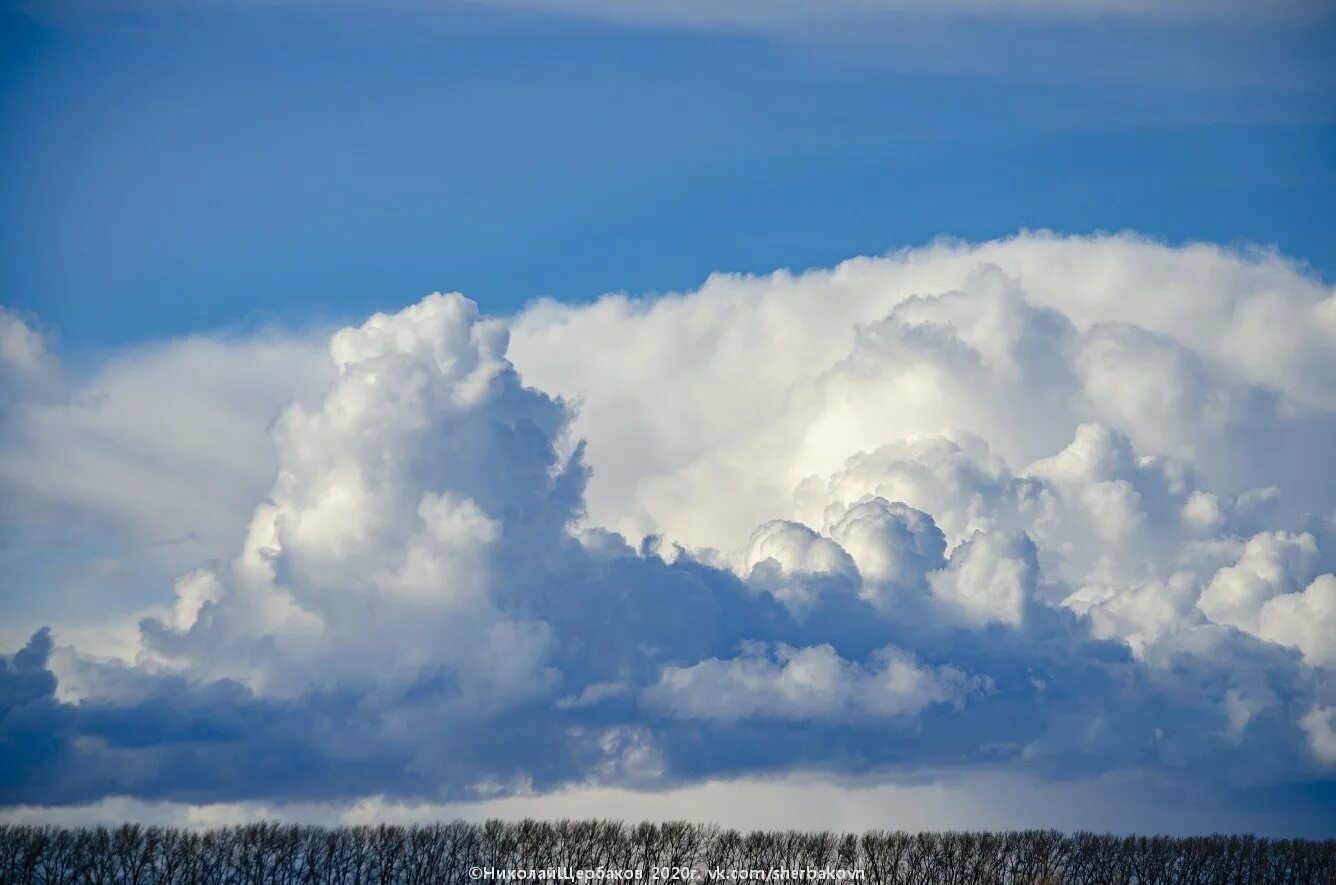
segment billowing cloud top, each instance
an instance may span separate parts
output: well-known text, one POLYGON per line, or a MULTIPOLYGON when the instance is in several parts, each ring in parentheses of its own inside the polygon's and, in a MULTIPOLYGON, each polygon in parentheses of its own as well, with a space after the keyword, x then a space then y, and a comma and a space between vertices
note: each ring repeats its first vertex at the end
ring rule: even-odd
MULTIPOLYGON (((272 453, 251 465, 273 481, 267 498, 252 509, 240 549, 179 576, 173 600, 149 608, 118 659, 67 645, 60 624, 35 636, 0 668, 3 802, 70 803, 114 795, 201 801, 387 796, 452 799, 581 784, 659 787, 706 778, 818 769, 847 776, 999 766, 1045 779, 1133 769, 1245 785, 1328 781, 1336 767, 1336 510, 1336 294, 1298 267, 1270 253, 1238 254, 1207 246, 1169 248, 1131 237, 1061 238, 1036 234, 976 246, 948 243, 800 274, 712 277, 699 291, 644 300, 609 295, 587 306, 537 303, 510 321, 486 318, 462 295, 438 295, 331 335, 323 355, 301 342, 223 342, 200 381, 200 397, 254 371, 226 354, 262 352, 302 370, 266 375, 267 394, 234 407, 240 417, 285 386, 293 401, 271 426, 272 453)), ((3 435, 4 485, 13 498, 35 505, 70 450, 42 445, 92 427, 80 446, 116 452, 141 429, 109 424, 104 404, 152 391, 127 358, 91 381, 104 397, 36 390, 25 368, 46 351, 27 325, 5 314, 3 344, 13 428, 3 435)), ((140 490, 108 488, 94 462, 59 485, 60 501, 144 526, 140 490)), ((212 487, 207 468, 146 446, 181 493, 212 487)), ((199 442, 192 457, 222 450, 239 438, 199 442)), ((196 358, 201 341, 152 358, 196 358)))

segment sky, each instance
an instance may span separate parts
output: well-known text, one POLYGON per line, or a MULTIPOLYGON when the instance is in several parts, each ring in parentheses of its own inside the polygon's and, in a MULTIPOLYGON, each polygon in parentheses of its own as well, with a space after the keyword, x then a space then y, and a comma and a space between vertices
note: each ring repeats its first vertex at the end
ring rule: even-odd
POLYGON ((598 14, 599 3, 568 4, 589 14, 558 16, 518 4, 151 2, 10 3, 5 4, 0 104, 4 114, 0 288, 7 304, 37 314, 74 351, 215 329, 356 319, 434 289, 462 290, 490 312, 509 313, 539 295, 586 301, 602 293, 687 290, 715 271, 802 269, 948 236, 985 240, 1034 226, 1072 232, 1131 229, 1164 239, 1273 244, 1323 270, 1331 269, 1333 180, 1332 69, 1336 31, 1322 3, 1277 5, 1273 14, 1089 12, 1058 16, 1001 3, 947 18, 903 11, 860 24, 840 2, 826 16, 753 15, 768 4, 741 4, 736 22, 598 14))
POLYGON ((6 0, 0 11, 0 818, 81 821, 133 818, 203 824, 270 816, 319 822, 572 814, 679 817, 699 808, 734 826, 1013 827, 1336 835, 1336 234, 1336 9, 1317 0, 1269 4, 854 0, 400 2, 6 0))

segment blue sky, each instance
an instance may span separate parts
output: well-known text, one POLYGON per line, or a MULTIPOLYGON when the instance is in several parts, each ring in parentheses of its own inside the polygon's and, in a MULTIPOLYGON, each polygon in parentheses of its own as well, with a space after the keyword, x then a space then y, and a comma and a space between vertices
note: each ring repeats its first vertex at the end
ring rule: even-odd
POLYGON ((402 4, 382 11, 357 4, 131 3, 5 5, 1 69, 0 288, 6 303, 39 316, 73 352, 208 329, 353 318, 434 289, 463 291, 491 312, 510 312, 538 295, 587 300, 606 291, 682 291, 717 270, 800 269, 949 236, 980 240, 1040 226, 1068 232, 1131 229, 1174 242, 1197 239, 1274 245, 1330 274, 1336 197, 1336 39, 1331 17, 1281 6, 1274 15, 1129 16, 1089 20, 1038 14, 907 17, 849 34, 836 17, 803 24, 632 21, 476 5, 402 4))
POLYGON ((1336 198, 1336 17, 1326 0, 943 0, 480 0, 476 2, 0 1, 0 819, 226 821, 263 816, 325 821, 512 815, 712 816, 733 826, 1043 827, 1336 834, 1336 198))

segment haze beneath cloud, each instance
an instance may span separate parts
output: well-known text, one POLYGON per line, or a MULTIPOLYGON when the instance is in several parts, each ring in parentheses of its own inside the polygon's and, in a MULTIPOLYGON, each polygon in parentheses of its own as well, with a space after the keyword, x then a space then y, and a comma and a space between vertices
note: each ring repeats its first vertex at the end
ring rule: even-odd
MULTIPOLYGON (((26 624, 10 625, 0 684, 1 802, 27 808, 113 802, 408 807, 548 795, 649 795, 812 776, 857 789, 928 777, 980 797, 1005 780, 1052 816, 1072 797, 1145 783, 1196 808, 1182 827, 1267 826, 1267 796, 1308 797, 1285 810, 1324 808, 1336 763, 1336 292, 1299 265, 1271 252, 1157 244, 1132 235, 1076 237, 1031 233, 988 243, 945 242, 801 273, 712 277, 695 292, 640 298, 611 294, 585 305, 538 301, 512 318, 485 317, 462 294, 435 295, 337 330, 181 340, 117 353, 89 375, 61 367, 36 318, 0 314, 0 479, 7 532, 26 553, 26 624), (119 549, 75 578, 44 563, 36 542, 73 529, 119 549), (171 584, 99 591, 99 574, 177 575, 171 584)), ((1309 818, 1319 832, 1334 825, 1329 805, 1309 818)))

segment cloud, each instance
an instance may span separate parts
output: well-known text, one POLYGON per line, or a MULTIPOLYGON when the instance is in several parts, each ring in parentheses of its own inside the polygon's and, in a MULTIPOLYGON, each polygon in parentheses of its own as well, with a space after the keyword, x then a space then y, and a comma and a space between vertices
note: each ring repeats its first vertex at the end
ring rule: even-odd
POLYGON ((1326 766, 1336 765, 1336 730, 1333 726, 1333 719, 1336 711, 1329 707, 1315 707, 1304 716, 1301 723, 1308 736, 1314 755, 1326 766))
MULTIPOLYGON (((853 19, 864 23, 879 16, 978 17, 1029 20, 1148 19, 1167 22, 1220 18, 1231 14, 1262 15, 1255 5, 1238 2, 1213 3, 1200 0, 1155 3, 1144 0, 1123 3, 1116 0, 1081 0, 1065 3, 1054 0, 947 0, 935 4, 924 0, 874 0, 868 3, 851 0, 817 3, 800 0, 739 0, 724 4, 690 0, 682 2, 615 0, 582 0, 564 11, 623 22, 681 26, 750 27, 770 30, 853 19)), ((1267 8, 1265 15, 1310 17, 1322 14, 1322 6, 1313 0, 1287 0, 1267 8)), ((532 0, 474 0, 485 5, 522 8, 538 8, 532 0)))
POLYGON ((14 758, 0 802, 86 804, 112 795, 187 802, 461 801, 568 789, 667 788, 816 769, 852 779, 999 768, 1035 781, 1074 781, 1138 771, 1188 786, 1210 778, 1224 792, 1295 783, 1320 784, 1330 764, 1319 711, 1332 708, 1333 461, 1336 298, 1327 286, 1274 254, 1157 245, 1132 236, 1073 238, 1029 234, 988 244, 945 243, 795 275, 714 276, 697 292, 635 300, 612 294, 584 306, 539 302, 511 320, 485 317, 464 296, 439 294, 332 334, 322 352, 301 340, 190 342, 126 355, 68 390, 113 389, 127 404, 149 400, 160 375, 164 404, 189 402, 194 384, 211 408, 180 409, 181 435, 147 427, 163 413, 21 400, 0 451, 7 484, 118 518, 144 538, 221 484, 250 488, 268 475, 245 519, 231 503, 217 511, 240 540, 228 555, 195 563, 145 601, 134 644, 112 661, 80 649, 60 623, 35 637, 0 670, 0 740, 14 758), (267 429, 271 453, 216 470, 199 459, 267 429), (124 493, 101 494, 98 478, 129 461, 124 493), (22 478, 54 476, 80 462, 88 472, 73 485, 22 478), (136 482, 171 500, 133 499, 136 482), (102 430, 50 448, 81 426, 102 430), (289 398, 275 418, 254 413, 289 398))
POLYGON ((1034 545, 1024 533, 1014 532, 977 533, 962 543, 953 553, 947 568, 932 574, 929 578, 935 597, 956 610, 964 620, 975 624, 1002 623, 1018 626, 1023 622, 1026 610, 1035 591, 1038 571, 1034 545))
POLYGON ((759 526, 749 541, 742 569, 752 585, 768 593, 796 614, 807 612, 819 595, 830 592, 824 584, 844 585, 851 592, 856 591, 860 581, 860 574, 853 558, 835 539, 825 537, 803 524, 784 520, 775 520, 759 526))
POLYGON ((45 336, 16 313, 0 306, 0 414, 4 414, 16 400, 30 400, 38 397, 52 382, 57 369, 45 336))
POLYGON ((1201 593, 1198 606, 1213 622, 1232 626, 1253 634, 1258 634, 1262 606, 1277 596, 1290 596, 1311 573, 1317 550, 1313 536, 1306 534, 1296 535, 1282 532, 1260 533, 1248 540, 1241 555, 1235 564, 1220 569, 1201 593))
MULTIPOLYGON (((1138 457, 1181 458, 1215 484, 1207 491, 1234 496, 1277 485, 1289 513, 1329 511, 1330 469, 1320 455, 1334 387, 1330 355, 1336 322, 1331 290, 1274 255, 1238 256, 1207 245, 1170 249, 1133 237, 1061 238, 1040 234, 973 246, 945 243, 880 259, 855 259, 832 269, 763 277, 713 276, 699 291, 642 302, 611 295, 583 308, 540 302, 516 319, 511 353, 525 380, 580 404, 572 431, 589 442, 588 457, 597 468, 587 493, 591 520, 635 536, 657 532, 692 546, 738 548, 756 525, 790 512, 795 487, 806 480, 820 482, 885 445, 930 446, 937 437, 959 443, 962 430, 986 442, 990 473, 1004 465, 1015 473, 1071 444, 1081 423, 1097 423, 1126 438, 1138 457), (1168 346, 1184 352, 1149 375, 1136 370, 1140 356, 1152 356, 1168 346), (598 363, 566 358, 569 339, 578 339, 604 355, 598 363)), ((981 490, 978 501, 960 501, 965 513, 985 515, 993 497, 981 490)), ((905 501, 932 514, 954 540, 960 531, 937 508, 905 501)))
POLYGON ((1273 597, 1265 603, 1260 613, 1258 635, 1270 641, 1300 649, 1309 663, 1330 669, 1336 669, 1336 575, 1328 574, 1317 578, 1302 592, 1292 592, 1273 597))
MULTIPOLYGON (((474 10, 501 13, 500 21, 530 16, 571 19, 607 26, 687 35, 718 34, 777 42, 804 55, 815 53, 847 66, 1014 84, 1088 82, 1124 94, 1130 86, 1143 98, 1136 112, 1144 118, 1151 105, 1168 101, 1182 107, 1177 119, 1206 117, 1216 122, 1236 121, 1240 94, 1272 96, 1268 104, 1256 103, 1252 111, 1274 121, 1280 103, 1310 97, 1294 107, 1307 118, 1321 104, 1329 86, 1307 47, 1331 20, 1332 5, 1321 0, 1278 0, 1268 3, 1222 0, 795 0, 577 0, 557 5, 536 0, 472 0, 474 10), (1224 98, 1234 109, 1223 116, 1211 108, 1210 97, 1224 98)), ((1086 122, 1103 127, 1118 117, 1128 121, 1126 102, 1103 102, 1102 113, 1086 122)), ((1070 126, 1074 111, 1067 109, 1049 123, 1070 126)))
MULTIPOLYGON (((470 0, 470 5, 587 17, 631 24, 684 27, 720 27, 774 30, 853 21, 863 23, 886 17, 973 18, 1074 21, 1148 19, 1155 22, 1180 22, 1243 16, 1308 19, 1321 16, 1326 10, 1320 0, 1278 0, 1263 7, 1238 0, 1172 0, 1158 3, 1147 0, 1005 0, 885 0, 825 0, 733 0, 724 4, 693 0, 577 0, 557 10, 536 0, 470 0)), ((132 7, 136 0, 122 0, 108 4, 113 8, 132 7)))
POLYGON ((27 615, 29 598, 60 598, 65 607, 99 618, 107 614, 113 579, 116 600, 146 606, 162 595, 143 586, 232 553, 252 510, 272 483, 278 461, 267 429, 284 403, 318 396, 331 377, 321 337, 271 332, 244 339, 189 338, 117 352, 89 378, 60 372, 44 340, 26 345, 27 381, 0 427, 0 514, 7 528, 8 549, 40 557, 44 551, 61 551, 67 569, 84 562, 86 571, 63 592, 16 568, 5 592, 10 611, 27 615))
POLYGON ((882 497, 863 499, 847 509, 829 529, 831 534, 856 562, 864 598, 883 609, 892 609, 898 605, 913 604, 915 596, 922 596, 927 588, 929 574, 945 566, 946 539, 930 515, 897 501, 893 503, 882 497))
POLYGON ((841 659, 832 646, 826 644, 799 649, 782 646, 772 650, 747 648, 742 656, 729 660, 709 659, 688 667, 667 667, 647 693, 650 703, 681 717, 729 721, 751 717, 773 717, 799 720, 846 716, 891 717, 913 714, 932 704, 960 704, 975 686, 959 671, 949 667, 924 670, 910 656, 892 647, 878 649, 866 667, 841 659))

